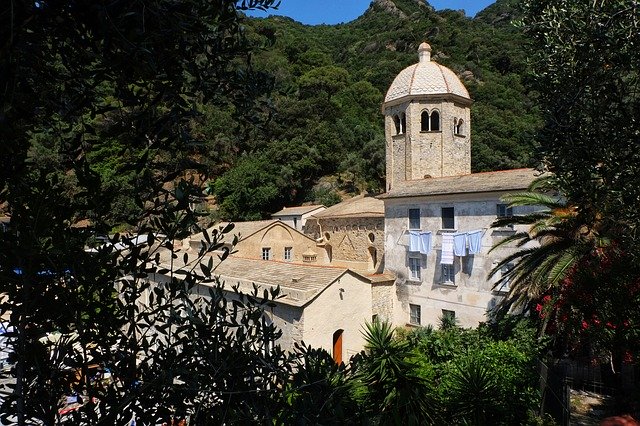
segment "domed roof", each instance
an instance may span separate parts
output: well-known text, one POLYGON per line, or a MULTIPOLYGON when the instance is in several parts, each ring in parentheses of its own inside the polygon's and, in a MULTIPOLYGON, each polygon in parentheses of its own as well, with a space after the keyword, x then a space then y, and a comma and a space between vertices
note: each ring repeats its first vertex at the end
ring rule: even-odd
POLYGON ((434 95, 451 94, 470 99, 468 91, 453 71, 435 62, 431 61, 431 47, 426 43, 422 43, 418 49, 420 61, 416 64, 410 66, 401 71, 396 77, 388 90, 385 99, 385 104, 408 96, 425 95, 434 95))

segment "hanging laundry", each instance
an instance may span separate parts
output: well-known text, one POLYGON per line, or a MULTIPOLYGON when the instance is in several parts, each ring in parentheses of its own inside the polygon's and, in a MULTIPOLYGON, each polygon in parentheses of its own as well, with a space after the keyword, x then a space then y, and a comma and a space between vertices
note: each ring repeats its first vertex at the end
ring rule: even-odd
POLYGON ((424 255, 429 255, 432 250, 432 236, 431 232, 427 231, 425 232, 420 232, 420 253, 424 255))
POLYGON ((483 230, 477 230, 475 231, 471 231, 467 233, 467 238, 469 249, 469 254, 476 254, 480 252, 482 247, 482 236, 483 230))
POLYGON ((467 232, 461 232, 453 234, 453 238, 454 254, 459 257, 466 256, 467 252, 466 248, 467 236, 467 232))
POLYGON ((410 236, 409 247, 409 251, 412 252, 420 252, 421 250, 420 232, 418 231, 409 231, 410 236))
POLYGON ((441 264, 452 265, 454 260, 454 255, 453 251, 454 249, 454 233, 443 233, 442 236, 441 260, 441 264))

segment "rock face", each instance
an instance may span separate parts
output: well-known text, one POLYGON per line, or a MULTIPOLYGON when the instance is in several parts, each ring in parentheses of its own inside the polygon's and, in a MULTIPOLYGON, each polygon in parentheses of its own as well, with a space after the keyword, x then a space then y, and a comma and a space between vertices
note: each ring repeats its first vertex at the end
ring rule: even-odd
POLYGON ((398 17, 402 19, 406 19, 407 15, 403 11, 398 8, 392 0, 373 0, 372 5, 373 7, 377 7, 387 12, 388 13, 398 17))

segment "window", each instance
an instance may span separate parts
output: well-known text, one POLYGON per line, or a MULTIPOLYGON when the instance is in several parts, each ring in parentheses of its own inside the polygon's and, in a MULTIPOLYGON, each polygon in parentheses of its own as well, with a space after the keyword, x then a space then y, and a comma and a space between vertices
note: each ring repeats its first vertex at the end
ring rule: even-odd
POLYGON ((429 131, 429 115, 428 111, 423 111, 421 114, 421 131, 424 132, 429 131))
POLYGON ((417 209, 409 209, 408 213, 409 219, 409 229, 420 229, 420 210, 419 208, 417 209))
POLYGON ((421 271, 420 258, 418 257, 409 257, 409 261, 410 279, 413 280, 417 280, 417 281, 421 280, 421 271))
POLYGON ((292 248, 290 247, 285 247, 284 250, 284 260, 287 261, 291 261, 292 259, 292 248))
POLYGON ((393 118, 395 129, 395 134, 397 135, 402 133, 401 130, 401 124, 400 119, 398 115, 395 115, 393 118))
POLYGON ((410 304, 409 306, 410 310, 410 324, 415 325, 421 325, 421 306, 419 305, 410 304))
POLYGON ((512 217, 513 215, 513 208, 508 206, 507 204, 497 204, 497 217, 501 218, 506 217, 512 217))
POLYGON ((442 317, 443 321, 450 322, 454 324, 455 324, 456 320, 456 315, 455 311, 450 310, 442 309, 442 317))
POLYGON ((405 113, 403 113, 401 114, 400 133, 404 134, 406 131, 406 117, 405 113))
POLYGON ((271 258, 271 249, 269 248, 264 247, 263 249, 262 247, 262 259, 265 260, 270 260, 271 258))
POLYGON ((442 270, 441 271, 441 283, 455 284, 455 272, 454 265, 450 265, 445 264, 441 265, 442 270))
POLYGON ((454 133, 457 135, 464 135, 464 123, 463 119, 459 119, 459 120, 454 119, 454 133))
MULTIPOLYGON (((497 292, 509 292, 510 290, 510 283, 511 279, 507 278, 495 287, 494 290, 497 292)), ((509 264, 502 266, 500 270, 500 276, 502 277, 510 271, 514 266, 511 262, 509 264)))
POLYGON ((439 131, 440 129, 440 115, 438 111, 434 111, 431 113, 430 122, 430 130, 433 131, 439 131))
POLYGON ((432 132, 440 131, 440 115, 438 111, 433 111, 430 113, 426 110, 421 113, 421 132, 433 131, 432 132))
POLYGON ((441 209, 442 225, 442 229, 455 229, 455 224, 454 207, 444 207, 441 209))

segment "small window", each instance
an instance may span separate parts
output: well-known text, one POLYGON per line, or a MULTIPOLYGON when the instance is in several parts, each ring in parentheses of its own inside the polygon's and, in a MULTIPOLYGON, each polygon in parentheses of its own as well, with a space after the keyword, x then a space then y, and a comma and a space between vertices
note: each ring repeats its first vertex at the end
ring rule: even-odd
POLYGON ((421 131, 424 132, 429 131, 429 115, 428 111, 423 111, 421 114, 421 131))
POLYGON ((421 279, 421 271, 420 258, 416 257, 410 257, 409 260, 410 279, 416 281, 420 281, 421 279))
POLYGON ((401 114, 400 133, 404 134, 406 131, 406 114, 404 113, 401 114))
MULTIPOLYGON (((509 278, 500 283, 500 284, 496 286, 494 290, 497 292, 509 292, 510 290, 510 283, 511 279, 509 278)), ((502 266, 500 270, 500 276, 502 277, 511 270, 514 266, 511 262, 509 264, 502 266)))
POLYGON ((284 260, 287 261, 291 261, 292 259, 292 247, 285 247, 284 252, 284 260))
POLYGON ((464 123, 463 119, 459 119, 456 123, 454 120, 454 133, 457 135, 464 135, 464 123))
POLYGON ((454 265, 450 265, 445 264, 441 265, 441 283, 455 284, 455 272, 454 265))
POLYGON ((431 113, 430 120, 430 130, 433 131, 440 131, 440 115, 438 111, 434 111, 431 113))
POLYGON ((449 230, 455 229, 455 224, 454 207, 443 207, 441 210, 442 225, 442 229, 451 229, 449 230))
POLYGON ((409 306, 410 310, 410 324, 415 325, 421 325, 421 306, 419 305, 410 304, 409 306))
POLYGON ((419 208, 417 209, 409 209, 408 213, 409 217, 409 229, 420 229, 420 210, 419 208))
POLYGON ((497 204, 497 217, 501 218, 506 217, 512 217, 513 215, 513 208, 508 206, 507 204, 497 204))
POLYGON ((262 259, 265 260, 270 260, 271 258, 271 248, 262 247, 262 259))
POLYGON ((401 125, 400 118, 398 115, 394 115, 393 118, 395 129, 395 134, 397 135, 402 133, 401 130, 401 125))
POLYGON ((456 320, 456 315, 455 311, 450 310, 442 309, 442 317, 443 321, 450 322, 455 324, 456 320))

